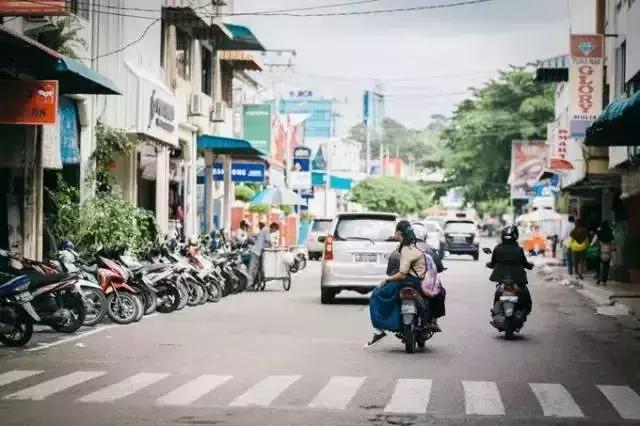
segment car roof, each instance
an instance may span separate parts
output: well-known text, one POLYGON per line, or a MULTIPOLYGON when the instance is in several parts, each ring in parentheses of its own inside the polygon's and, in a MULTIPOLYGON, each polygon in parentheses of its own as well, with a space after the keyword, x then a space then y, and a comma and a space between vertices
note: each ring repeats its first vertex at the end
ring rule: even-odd
POLYGON ((451 223, 466 223, 475 224, 476 222, 470 219, 465 219, 462 218, 458 219, 449 219, 445 221, 445 225, 451 223))
POLYGON ((346 218, 351 217, 376 217, 376 216, 388 218, 398 219, 398 215, 393 213, 377 212, 345 212, 341 213, 338 213, 337 217, 341 218, 344 217, 346 218))

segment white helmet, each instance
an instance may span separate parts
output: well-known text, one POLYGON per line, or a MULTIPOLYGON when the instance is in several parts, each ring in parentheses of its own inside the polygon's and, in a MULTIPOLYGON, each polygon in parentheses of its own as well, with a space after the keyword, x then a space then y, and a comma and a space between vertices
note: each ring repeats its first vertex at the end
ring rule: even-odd
POLYGON ((412 227, 417 240, 420 241, 425 242, 427 237, 427 233, 426 228, 422 223, 414 223, 413 222, 412 227))

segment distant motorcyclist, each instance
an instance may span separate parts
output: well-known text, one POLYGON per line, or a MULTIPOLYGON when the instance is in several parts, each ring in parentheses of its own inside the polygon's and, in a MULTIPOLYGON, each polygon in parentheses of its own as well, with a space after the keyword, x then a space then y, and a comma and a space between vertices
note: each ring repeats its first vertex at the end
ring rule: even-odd
MULTIPOLYGON (((528 282, 525 269, 532 270, 534 265, 529 262, 526 257, 524 251, 518 244, 519 233, 517 227, 511 224, 505 226, 501 233, 501 238, 502 242, 493 249, 491 261, 487 263, 487 267, 494 269, 493 270, 489 280, 500 283, 508 278, 518 286, 518 291, 520 298, 520 302, 526 315, 530 314, 532 307, 532 300, 527 286, 528 282)), ((500 291, 496 290, 494 297, 494 308, 500 297, 500 291)))

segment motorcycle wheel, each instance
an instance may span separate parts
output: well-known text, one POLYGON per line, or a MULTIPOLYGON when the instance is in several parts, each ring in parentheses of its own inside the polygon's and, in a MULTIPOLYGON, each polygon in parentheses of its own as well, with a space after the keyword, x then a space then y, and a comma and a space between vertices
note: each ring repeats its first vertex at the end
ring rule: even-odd
POLYGON ((414 330, 414 325, 412 324, 407 325, 403 324, 402 327, 402 333, 405 345, 405 349, 406 353, 414 353, 416 348, 416 342, 414 330))
POLYGON ((283 282, 283 287, 285 291, 289 291, 291 287, 291 275, 289 274, 288 278, 284 279, 283 282))
POLYGON ((150 291, 146 294, 145 301, 145 306, 144 315, 149 315, 155 312, 157 309, 158 298, 156 293, 151 291, 150 291))
POLYGON ((180 301, 178 305, 177 310, 181 310, 185 308, 187 304, 189 297, 188 291, 186 287, 186 285, 181 282, 178 282, 177 287, 180 294, 180 301))
POLYGON ((307 264, 307 260, 305 256, 301 254, 301 255, 298 256, 299 262, 298 271, 300 271, 306 268, 307 264))
POLYGON ((65 309, 68 313, 70 317, 66 317, 64 322, 55 323, 51 324, 51 328, 57 332, 66 333, 73 333, 79 329, 84 323, 86 312, 84 302, 82 296, 76 293, 69 293, 62 295, 63 304, 62 309, 65 309))
POLYGON ((202 295, 198 302, 198 305, 202 305, 206 303, 208 299, 208 291, 207 286, 199 282, 196 285, 202 289, 202 295))
POLYGON ((165 314, 170 313, 178 309, 181 300, 181 296, 179 290, 175 287, 170 285, 162 284, 156 287, 157 291, 157 312, 165 314))
POLYGON ((188 296, 188 300, 187 304, 190 306, 194 306, 198 305, 201 299, 204 295, 204 291, 201 286, 197 283, 190 280, 187 282, 188 296))
POLYGON ((128 324, 133 322, 138 315, 139 306, 135 296, 132 293, 121 292, 116 295, 116 293, 111 293, 107 298, 107 314, 112 321, 119 324, 128 324))
POLYGON ((215 303, 219 302, 222 298, 222 289, 219 283, 214 281, 210 282, 208 294, 208 301, 214 303, 215 303))
POLYGON ((107 299, 102 290, 97 288, 89 287, 82 287, 83 296, 83 300, 85 307, 85 315, 84 326, 93 326, 103 321, 103 320, 107 313, 107 299))
POLYGON ((143 295, 141 294, 135 294, 134 297, 138 306, 138 310, 134 322, 139 322, 143 317, 145 313, 145 299, 143 295))
POLYGON ((515 319, 512 317, 508 317, 506 318, 505 319, 505 339, 507 340, 511 340, 514 338, 515 326, 515 319))
POLYGON ((18 313, 17 317, 13 324, 12 330, 10 332, 0 333, 0 343, 9 347, 20 347, 26 345, 31 339, 33 332, 33 322, 31 318, 18 313))

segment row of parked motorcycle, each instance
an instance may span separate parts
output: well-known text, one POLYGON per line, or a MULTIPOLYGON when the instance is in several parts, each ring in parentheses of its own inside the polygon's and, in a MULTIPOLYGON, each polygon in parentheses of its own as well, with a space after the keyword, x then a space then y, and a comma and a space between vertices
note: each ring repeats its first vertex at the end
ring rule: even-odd
MULTIPOLYGON (((213 247, 206 235, 186 244, 171 239, 135 258, 126 247, 101 248, 89 254, 79 255, 70 241, 63 241, 54 257, 46 262, 32 261, 0 249, 0 342, 7 346, 17 347, 26 345, 32 337, 34 324, 46 325, 61 333, 73 333, 83 326, 91 326, 101 323, 107 316, 113 323, 126 324, 142 320, 143 316, 156 312, 167 314, 187 307, 219 302, 223 297, 249 290, 251 280, 247 268, 247 246, 237 246, 225 240, 213 247)), ((301 268, 302 256, 295 256, 290 266, 293 273, 301 268)), ((265 289, 260 283, 254 283, 251 289, 265 289)))

